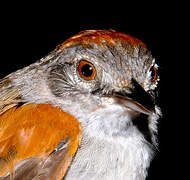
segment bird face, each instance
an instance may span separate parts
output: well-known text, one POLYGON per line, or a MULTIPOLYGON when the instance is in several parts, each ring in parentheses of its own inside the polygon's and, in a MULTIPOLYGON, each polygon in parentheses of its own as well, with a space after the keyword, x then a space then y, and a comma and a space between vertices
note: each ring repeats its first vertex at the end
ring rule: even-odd
POLYGON ((48 85, 52 93, 59 101, 63 109, 74 115, 78 119, 82 122, 82 125, 90 128, 83 128, 92 132, 93 127, 93 133, 98 135, 103 134, 112 137, 113 135, 122 136, 127 133, 128 127, 133 126, 135 121, 132 121, 142 115, 146 116, 146 119, 152 119, 154 120, 144 121, 147 126, 146 131, 148 131, 153 141, 155 141, 155 136, 153 135, 156 130, 156 119, 158 118, 159 110, 155 103, 155 89, 158 83, 157 66, 151 54, 142 42, 125 34, 112 31, 84 31, 69 39, 55 50, 55 52, 59 58, 54 61, 49 68, 48 77, 48 85), (119 117, 123 115, 123 119, 119 117))

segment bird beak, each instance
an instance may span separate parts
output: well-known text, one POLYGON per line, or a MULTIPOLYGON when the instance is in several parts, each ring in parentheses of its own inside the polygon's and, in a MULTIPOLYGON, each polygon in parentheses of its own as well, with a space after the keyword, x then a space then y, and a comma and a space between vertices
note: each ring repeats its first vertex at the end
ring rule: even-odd
POLYGON ((154 112, 150 110, 145 107, 141 104, 136 101, 133 100, 133 99, 126 97, 118 96, 114 96, 115 101, 119 104, 121 104, 127 108, 138 113, 142 113, 148 115, 150 115, 154 112))
POLYGON ((154 107, 155 105, 153 96, 149 93, 144 90, 141 85, 140 85, 134 80, 132 80, 133 88, 130 89, 130 93, 126 93, 128 92, 124 90, 121 91, 123 92, 115 92, 113 95, 113 97, 117 103, 121 104, 129 109, 138 113, 142 113, 148 115, 152 115, 154 112, 154 107))

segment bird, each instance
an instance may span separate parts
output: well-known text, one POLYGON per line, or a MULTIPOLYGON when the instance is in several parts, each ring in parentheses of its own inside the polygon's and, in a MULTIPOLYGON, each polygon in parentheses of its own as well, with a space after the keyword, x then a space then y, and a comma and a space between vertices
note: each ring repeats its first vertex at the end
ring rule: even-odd
POLYGON ((66 40, 47 55, 34 63, 10 74, 0 80, 0 180, 12 179, 17 180, 77 180, 144 180, 147 176, 148 169, 158 147, 157 137, 158 131, 158 122, 162 112, 157 102, 158 98, 158 83, 160 79, 158 73, 158 66, 150 51, 142 41, 128 34, 111 29, 107 30, 84 30, 66 40))

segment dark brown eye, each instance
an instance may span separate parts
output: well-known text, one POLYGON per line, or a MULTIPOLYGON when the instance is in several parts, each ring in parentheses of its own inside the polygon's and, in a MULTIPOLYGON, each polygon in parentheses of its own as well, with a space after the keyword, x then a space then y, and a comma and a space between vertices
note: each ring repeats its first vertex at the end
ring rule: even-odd
POLYGON ((85 60, 81 60, 79 63, 78 68, 78 70, 77 68, 79 74, 81 77, 82 78, 85 80, 91 80, 95 78, 96 74, 96 70, 94 66, 89 62, 85 60))
POLYGON ((158 78, 157 70, 155 66, 152 66, 150 70, 151 71, 152 83, 154 83, 158 78))

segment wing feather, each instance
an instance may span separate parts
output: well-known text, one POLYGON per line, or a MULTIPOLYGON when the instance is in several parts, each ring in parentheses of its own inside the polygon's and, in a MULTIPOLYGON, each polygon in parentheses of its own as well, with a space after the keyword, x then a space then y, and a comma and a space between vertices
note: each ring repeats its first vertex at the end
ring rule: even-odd
POLYGON ((80 143, 82 131, 79 123, 74 117, 58 108, 53 106, 49 104, 26 104, 19 107, 14 106, 3 112, 0 116, 0 176, 3 179, 13 176, 18 179, 22 179, 23 173, 30 171, 34 173, 29 173, 23 177, 26 179, 53 179, 57 180, 62 179, 66 171, 69 166, 74 155, 80 143), (56 151, 53 150, 63 141, 67 142, 67 139, 69 139, 67 146, 56 151), (20 165, 24 162, 22 161, 26 161, 25 165, 20 165), (9 176, 5 176, 7 172, 9 176))
POLYGON ((22 102, 21 98, 21 94, 20 89, 19 87, 13 87, 13 86, 10 79, 6 78, 5 78, 1 80, 0 81, 0 114, 1 114, 11 108, 18 105, 21 101, 22 102))

